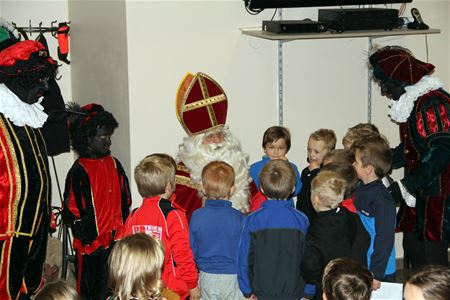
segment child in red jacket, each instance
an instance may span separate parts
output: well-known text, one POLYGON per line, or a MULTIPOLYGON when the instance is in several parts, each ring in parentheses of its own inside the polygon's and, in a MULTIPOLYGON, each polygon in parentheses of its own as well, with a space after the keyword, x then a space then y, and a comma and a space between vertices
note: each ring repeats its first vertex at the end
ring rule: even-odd
POLYGON ((191 300, 198 300, 200 296, 200 290, 197 286, 198 275, 190 245, 188 225, 184 211, 173 202, 174 197, 172 197, 175 186, 175 161, 167 154, 153 154, 143 159, 135 168, 135 178, 139 192, 144 199, 142 205, 131 213, 125 224, 125 235, 137 233, 144 233, 161 240, 165 250, 165 255, 162 280, 166 286, 178 294, 181 299, 186 299, 189 295, 191 300))

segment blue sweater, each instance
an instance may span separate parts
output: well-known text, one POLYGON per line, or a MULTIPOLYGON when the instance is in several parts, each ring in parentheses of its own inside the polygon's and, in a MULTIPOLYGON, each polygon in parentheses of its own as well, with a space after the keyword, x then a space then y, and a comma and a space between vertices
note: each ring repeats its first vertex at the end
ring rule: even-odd
MULTIPOLYGON (((250 167, 250 174, 258 190, 260 190, 260 186, 259 182, 258 177, 263 167, 271 160, 269 157, 265 156, 260 161, 253 163, 250 167)), ((295 190, 292 196, 295 197, 300 191, 302 186, 301 177, 297 167, 294 163, 290 162, 290 163, 293 168, 295 172, 296 177, 296 181, 295 190)))
POLYGON ((389 192, 380 180, 376 180, 367 184, 360 185, 355 192, 355 206, 361 218, 362 223, 371 237, 371 241, 367 256, 368 268, 374 274, 374 278, 381 281, 386 275, 390 275, 396 272, 395 257, 395 249, 394 244, 396 220, 396 212, 394 200, 389 192))
POLYGON ((290 201, 282 200, 268 200, 263 203, 260 209, 250 214, 244 222, 239 248, 238 269, 238 284, 245 297, 255 294, 259 299, 280 299, 287 300, 294 299, 298 300, 305 294, 311 296, 315 294, 314 286, 305 285, 300 266, 306 250, 305 236, 310 222, 305 215, 295 209, 290 201))
POLYGON ((243 214, 237 210, 231 207, 231 202, 226 200, 207 200, 204 207, 194 211, 189 224, 191 246, 198 269, 204 272, 216 274, 237 274, 236 268, 241 228, 244 218, 243 214))

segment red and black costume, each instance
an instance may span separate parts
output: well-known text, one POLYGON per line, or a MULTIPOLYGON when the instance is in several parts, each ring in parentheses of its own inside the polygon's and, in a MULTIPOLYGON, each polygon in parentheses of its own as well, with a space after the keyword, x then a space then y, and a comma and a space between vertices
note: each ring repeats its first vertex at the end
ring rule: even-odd
POLYGON ((63 214, 65 222, 71 227, 74 238, 73 245, 77 255, 77 262, 76 266, 78 287, 80 294, 87 299, 105 299, 107 284, 107 261, 116 232, 121 229, 128 215, 131 202, 128 180, 124 170, 117 158, 110 155, 109 150, 105 153, 92 151, 89 145, 94 134, 103 127, 109 128, 107 135, 111 135, 117 124, 112 115, 104 110, 100 105, 90 104, 81 108, 77 118, 69 117, 72 142, 72 146, 80 155, 71 168, 67 176, 64 195, 64 207, 63 214))
POLYGON ((44 82, 55 75, 57 63, 49 57, 45 47, 37 41, 27 41, 14 43, 0 52, 0 215, 0 299, 29 299, 33 293, 43 283, 42 274, 42 269, 45 258, 50 219, 50 206, 51 202, 50 179, 45 141, 40 130, 47 118, 39 102, 46 89, 44 82))
POLYGON ((416 59, 408 50, 400 47, 394 46, 380 49, 370 57, 375 77, 383 83, 389 83, 403 88, 404 92, 398 100, 391 100, 390 110, 391 118, 400 125, 400 137, 401 143, 394 151, 393 168, 405 167, 405 175, 401 183, 411 201, 402 202, 397 218, 399 231, 404 232, 403 244, 406 255, 410 258, 414 269, 426 264, 448 264, 447 249, 450 238, 450 95, 442 89, 442 83, 436 78, 430 75, 434 69, 433 65, 416 59))

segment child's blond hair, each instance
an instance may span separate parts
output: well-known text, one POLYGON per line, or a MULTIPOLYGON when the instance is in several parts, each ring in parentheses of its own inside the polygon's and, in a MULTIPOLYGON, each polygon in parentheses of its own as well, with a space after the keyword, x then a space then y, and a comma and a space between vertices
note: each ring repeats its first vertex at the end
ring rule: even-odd
POLYGON ((148 156, 139 162, 134 171, 135 179, 140 195, 145 198, 157 196, 165 193, 166 187, 169 184, 175 187, 175 178, 176 164, 173 158, 167 154, 157 153, 148 156))
POLYGON ((294 170, 290 163, 284 160, 276 159, 274 160, 270 160, 262 169, 260 173, 258 178, 260 183, 261 188, 266 196, 270 199, 286 200, 293 192, 295 185, 296 179, 296 175, 294 170))
POLYGON ((320 171, 316 177, 312 180, 311 187, 311 197, 317 196, 319 200, 322 207, 330 209, 334 209, 339 206, 343 199, 347 183, 338 173, 330 171, 320 171))
POLYGON ((332 150, 335 149, 336 143, 336 136, 334 131, 330 129, 319 129, 311 134, 309 138, 318 141, 323 141, 328 150, 332 150))
POLYGON ((75 288, 65 281, 59 279, 59 281, 47 283, 42 287, 35 296, 33 300, 80 300, 82 299, 78 294, 75 289, 75 288))
POLYGON ((378 129, 374 124, 368 123, 360 123, 348 129, 347 133, 345 135, 342 140, 342 143, 345 149, 350 149, 354 143, 358 141, 359 139, 367 137, 380 135, 380 133, 378 129))
POLYGON ((380 135, 376 136, 364 137, 351 146, 356 155, 357 150, 360 155, 362 166, 366 167, 370 165, 373 166, 375 174, 378 178, 383 178, 391 170, 393 155, 392 157, 392 152, 386 139, 380 135))
POLYGON ((341 176, 346 182, 346 186, 344 195, 344 199, 347 199, 353 196, 357 186, 358 178, 352 163, 336 162, 331 163, 327 164, 322 167, 320 172, 327 171, 335 172, 341 176))
POLYGON ((119 300, 127 300, 132 298, 154 300, 160 300, 163 286, 161 279, 161 270, 164 260, 164 250, 159 240, 142 233, 138 233, 129 236, 117 242, 112 250, 108 261, 109 269, 108 286, 119 300))
POLYGON ((235 174, 234 170, 230 165, 225 162, 221 161, 214 161, 209 163, 203 168, 202 173, 202 185, 204 193, 207 199, 229 199, 231 192, 231 190, 234 185, 235 178, 235 174))

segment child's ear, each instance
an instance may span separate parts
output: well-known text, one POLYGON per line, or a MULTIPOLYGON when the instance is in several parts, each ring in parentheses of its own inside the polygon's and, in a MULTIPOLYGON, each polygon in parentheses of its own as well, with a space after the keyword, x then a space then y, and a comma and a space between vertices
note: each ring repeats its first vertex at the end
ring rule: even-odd
POLYGON ((234 193, 236 189, 235 190, 235 185, 233 185, 230 189, 229 197, 231 197, 234 193))
POLYGON ((205 188, 203 183, 201 183, 200 193, 201 192, 204 196, 205 194, 205 188))
POLYGON ((373 165, 367 165, 366 169, 367 171, 367 175, 371 175, 371 174, 375 173, 375 169, 373 165))
POLYGON ((165 190, 165 194, 170 195, 174 192, 175 188, 175 182, 168 182, 166 185, 165 190))
POLYGON ((324 291, 322 295, 322 300, 328 300, 324 291))
POLYGON ((321 202, 319 196, 317 194, 313 194, 311 197, 311 203, 315 212, 319 212, 318 211, 320 208, 321 202))

